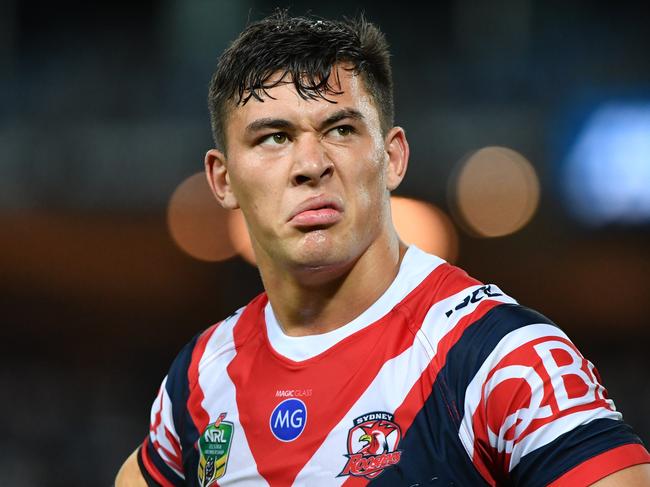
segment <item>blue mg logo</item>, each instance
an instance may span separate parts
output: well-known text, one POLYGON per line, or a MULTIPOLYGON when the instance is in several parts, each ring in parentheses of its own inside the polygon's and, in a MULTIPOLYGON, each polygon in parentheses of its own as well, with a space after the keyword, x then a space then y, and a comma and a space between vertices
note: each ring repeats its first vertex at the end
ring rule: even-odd
POLYGON ((270 428, 274 436, 279 440, 285 442, 289 442, 298 438, 303 431, 307 420, 307 412, 305 404, 299 399, 291 398, 283 401, 275 407, 270 418, 270 428))

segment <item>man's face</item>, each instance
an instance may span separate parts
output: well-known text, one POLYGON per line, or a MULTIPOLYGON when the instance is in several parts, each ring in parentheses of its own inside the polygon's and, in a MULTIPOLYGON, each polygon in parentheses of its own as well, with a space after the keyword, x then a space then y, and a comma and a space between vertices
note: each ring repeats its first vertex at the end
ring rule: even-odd
MULTIPOLYGON (((262 103, 252 98, 246 105, 232 108, 226 126, 228 150, 222 171, 225 196, 220 199, 224 206, 232 208, 239 206, 244 214, 259 263, 268 262, 278 265, 307 269, 351 264, 390 226, 389 193, 401 180, 402 174, 396 176, 388 142, 397 130, 405 145, 401 129, 393 129, 385 141, 381 133, 378 112, 361 79, 348 70, 339 68, 330 78, 338 81, 334 88, 342 94, 327 94, 334 103, 323 100, 304 100, 296 92, 292 83, 281 84, 269 90, 262 103)), ((209 177, 215 179, 214 169, 208 165, 209 177)))

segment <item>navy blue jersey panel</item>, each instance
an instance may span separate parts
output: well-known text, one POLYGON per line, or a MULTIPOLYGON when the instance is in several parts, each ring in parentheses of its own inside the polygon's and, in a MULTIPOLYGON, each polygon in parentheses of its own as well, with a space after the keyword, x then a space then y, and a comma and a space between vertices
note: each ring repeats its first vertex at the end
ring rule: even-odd
POLYGON ((465 486, 488 486, 473 465, 459 440, 455 424, 450 421, 446 405, 437 387, 434 390, 428 399, 423 410, 418 413, 413 423, 399 444, 399 448, 402 452, 401 458, 398 464, 388 468, 370 483, 373 486, 432 486, 436 487, 465 486))
POLYGON ((642 443, 640 439, 627 424, 620 421, 609 419, 597 419, 562 435, 549 444, 535 450, 524 457, 511 473, 516 485, 529 486, 533 487, 546 485, 581 463, 595 456, 618 446, 635 443, 642 443))
POLYGON ((193 446, 199 434, 187 409, 187 403, 189 392, 188 370, 190 365, 193 351, 200 334, 192 339, 179 353, 172 364, 169 371, 166 386, 167 392, 171 400, 174 425, 181 443, 183 458, 183 465, 192 460, 195 455, 193 446))
POLYGON ((137 455, 137 460, 139 468, 144 480, 148 487, 155 487, 160 486, 153 478, 148 471, 144 465, 142 458, 142 447, 139 447, 137 455))

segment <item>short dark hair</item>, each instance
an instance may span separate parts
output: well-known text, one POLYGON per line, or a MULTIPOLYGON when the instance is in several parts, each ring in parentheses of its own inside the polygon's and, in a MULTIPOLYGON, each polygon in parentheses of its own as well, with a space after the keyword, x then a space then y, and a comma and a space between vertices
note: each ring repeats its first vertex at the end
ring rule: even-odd
POLYGON ((388 45, 384 35, 379 28, 362 17, 337 21, 321 19, 314 17, 290 17, 286 11, 278 10, 273 14, 249 25, 220 57, 210 83, 208 100, 213 134, 216 146, 222 150, 226 149, 225 124, 230 107, 245 104, 252 98, 262 101, 262 95, 270 96, 267 90, 290 79, 299 95, 305 99, 328 99, 326 94, 339 94, 329 81, 332 68, 337 63, 349 64, 354 74, 360 75, 378 111, 383 136, 393 125, 394 110, 393 103, 393 86, 388 45), (276 72, 283 73, 279 80, 269 81, 276 72))

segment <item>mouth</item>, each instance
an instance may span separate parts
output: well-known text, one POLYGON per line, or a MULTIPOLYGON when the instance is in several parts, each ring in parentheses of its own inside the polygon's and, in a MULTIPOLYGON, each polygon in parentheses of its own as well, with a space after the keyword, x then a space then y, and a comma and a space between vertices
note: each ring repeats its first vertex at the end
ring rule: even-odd
POLYGON ((288 219, 288 223, 297 228, 324 227, 331 226, 341 220, 343 212, 343 206, 341 200, 338 198, 321 195, 306 200, 297 206, 291 213, 288 219))

